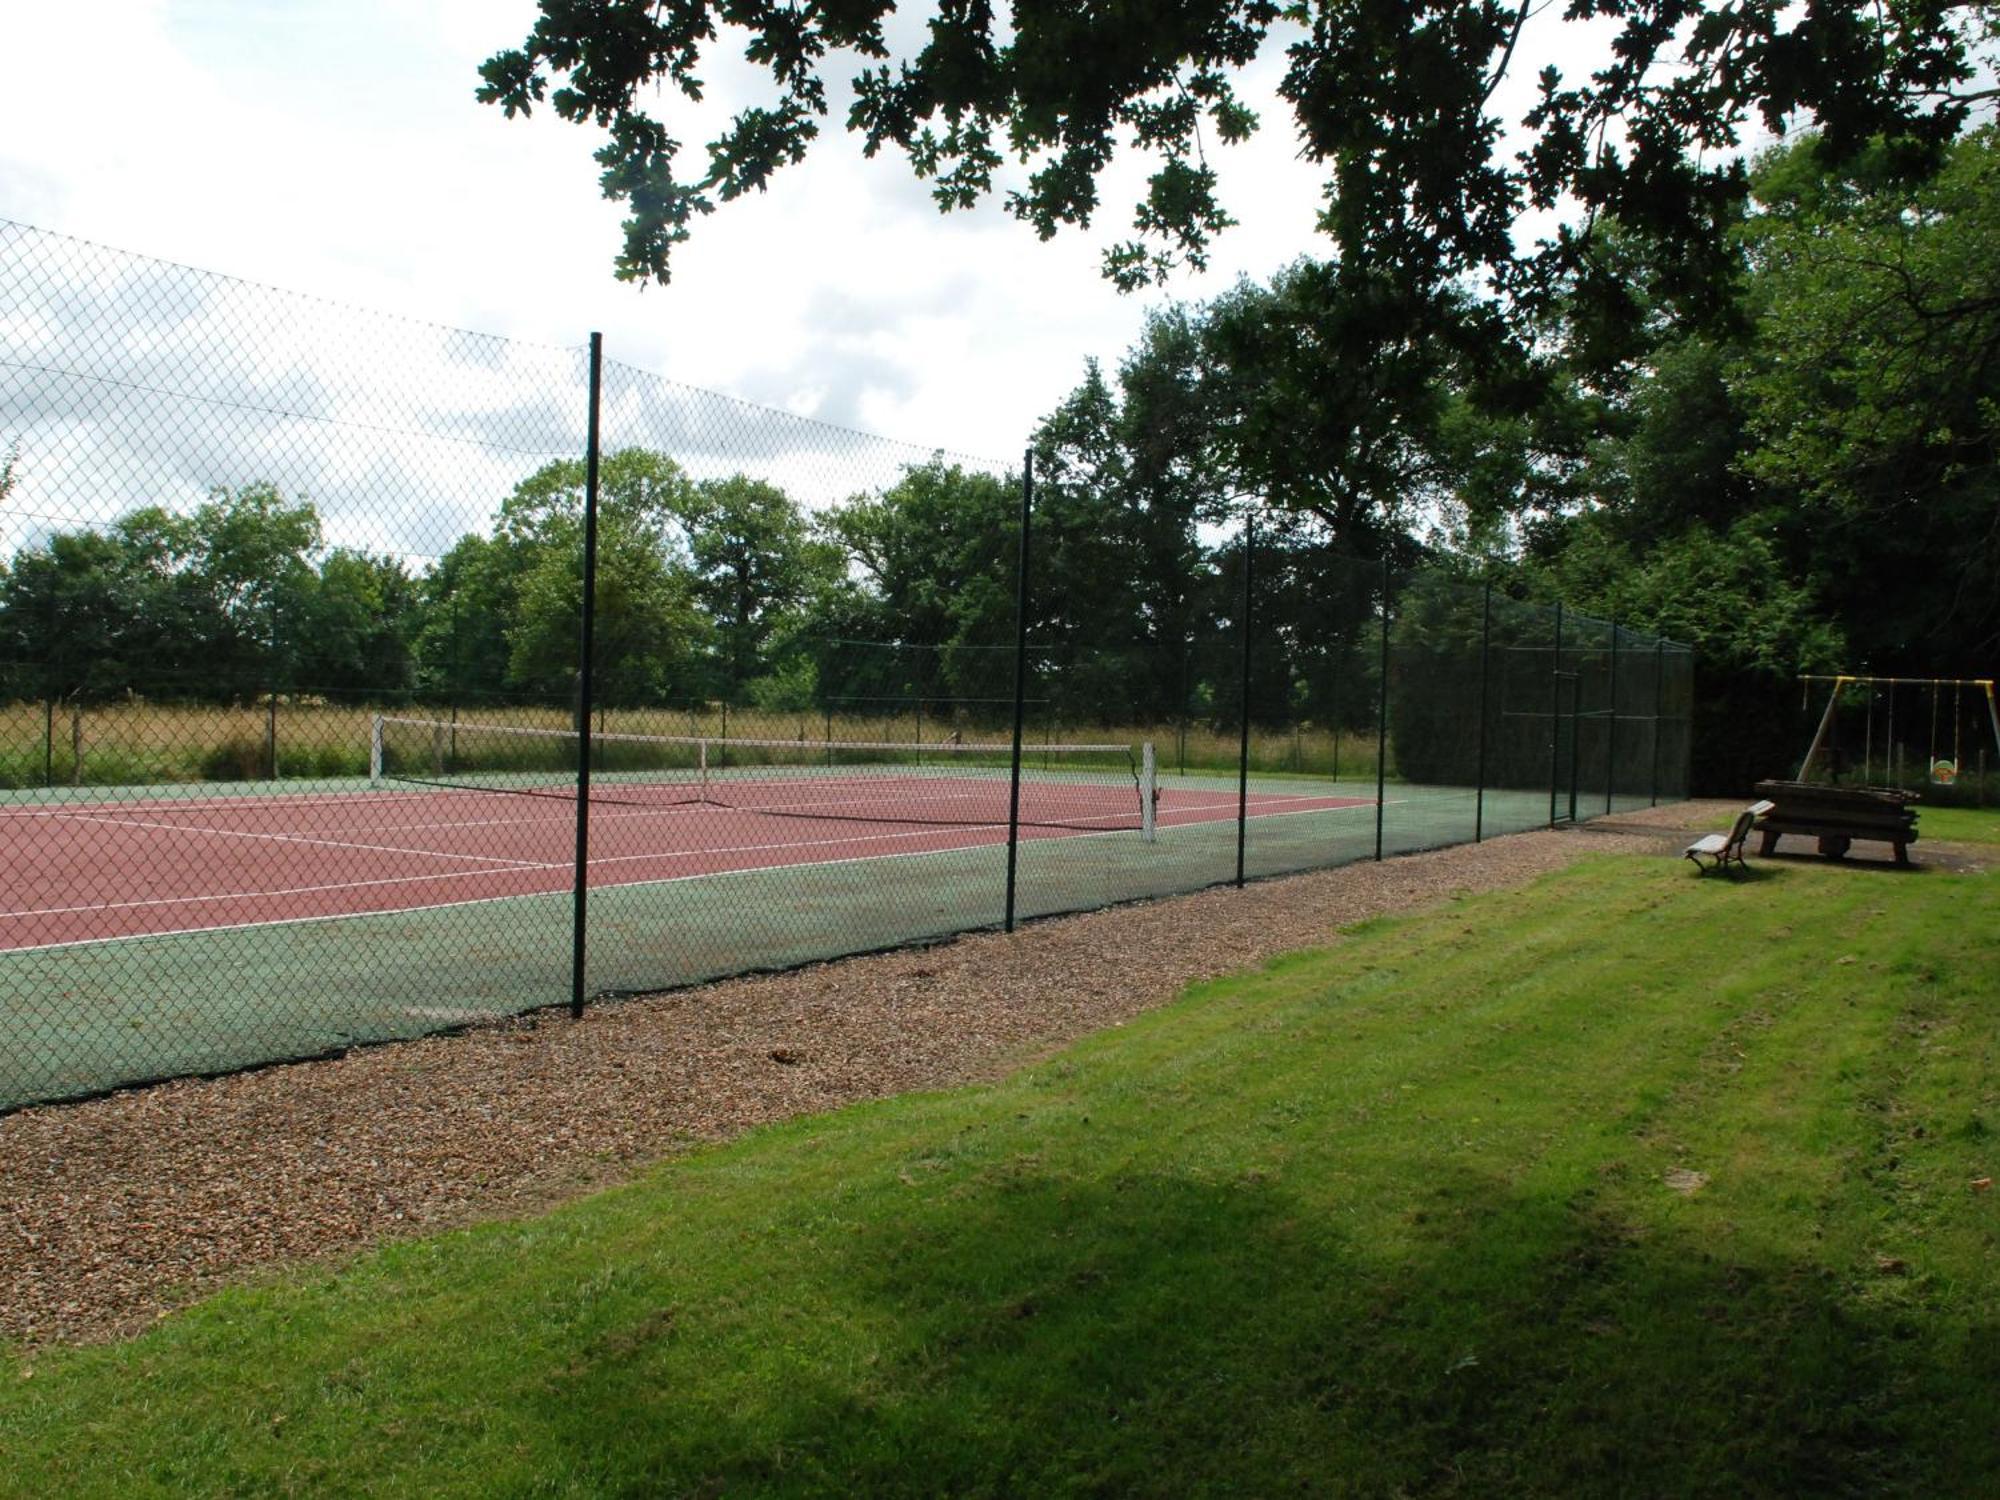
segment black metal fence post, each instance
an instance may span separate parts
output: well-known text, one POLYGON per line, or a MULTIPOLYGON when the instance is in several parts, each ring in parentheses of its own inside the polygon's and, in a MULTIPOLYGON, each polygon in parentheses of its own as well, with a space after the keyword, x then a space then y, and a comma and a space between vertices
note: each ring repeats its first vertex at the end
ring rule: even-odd
POLYGON ((1611 642, 1608 672, 1608 703, 1605 800, 1604 813, 1610 815, 1614 807, 1614 786, 1616 773, 1615 744, 1618 715, 1618 640, 1619 628, 1615 620, 1611 622, 1611 642))
POLYGON ((1559 599, 1555 605, 1553 661, 1551 674, 1550 731, 1549 826, 1556 826, 1560 781, 1560 764, 1563 606, 1559 599))
POLYGON ((1243 563, 1241 667, 1239 717, 1240 721, 1237 838, 1235 884, 1240 888, 1244 885, 1246 873, 1247 821, 1247 783, 1250 737, 1250 703, 1252 672, 1252 623, 1254 555, 1254 519, 1246 514, 1244 526, 1243 563))
POLYGON ((1649 805, 1658 806, 1659 793, 1660 744, 1664 721, 1665 687, 1664 674, 1665 652, 1665 637, 1656 637, 1656 685, 1650 793, 1649 805))
POLYGON ((578 682, 576 805, 573 905, 571 1016, 580 1019, 584 1008, 586 980, 590 789, 591 783, 591 714, 593 710, 595 594, 597 560, 602 362, 602 334, 594 331, 590 336, 584 544, 578 682))
POLYGON ((1386 753, 1388 739, 1391 568, 1389 561, 1385 556, 1381 569, 1381 619, 1378 688, 1378 736, 1375 811, 1375 861, 1382 861, 1385 851, 1386 753))
POLYGON ((1477 745, 1475 813, 1475 843, 1483 841, 1483 811, 1485 784, 1487 775, 1490 657, 1493 585, 1489 578, 1484 585, 1482 620, 1481 667, 1477 745))
POLYGON ((1021 779, 1025 705, 1031 524, 1033 496, 1033 454, 1031 448, 1024 454, 1017 562, 1017 620, 1011 746, 1010 791, 1007 851, 1004 930, 1012 933, 1016 921, 1021 779))

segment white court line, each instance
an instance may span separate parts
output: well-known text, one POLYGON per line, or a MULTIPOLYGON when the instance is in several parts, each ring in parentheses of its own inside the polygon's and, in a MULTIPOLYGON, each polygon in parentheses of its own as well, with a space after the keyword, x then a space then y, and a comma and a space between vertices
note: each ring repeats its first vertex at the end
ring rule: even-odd
MULTIPOLYGON (((77 939, 0 949, 0 957, 154 939, 251 930, 271 926, 314 925, 326 922, 450 910, 563 893, 559 888, 456 901, 290 917, 77 939)), ((145 901, 0 913, 0 919, 274 897, 518 873, 504 869, 456 872, 231 895, 160 898, 145 901)), ((796 861, 627 881, 592 889, 623 889, 639 886, 677 884, 692 880, 854 864, 880 859, 914 858, 1005 845, 990 841, 958 844, 947 848, 875 853, 812 861, 796 861)), ((928 830, 892 835, 860 835, 847 839, 746 847, 740 850, 702 850, 622 856, 606 860, 592 859, 589 866, 727 852, 752 852, 893 838, 966 836, 992 830, 928 830)), ((1050 839, 1098 839, 1133 832, 1130 828, 1044 836, 1050 839)), ((1303 808, 1266 816, 1292 817, 1345 809, 1303 808)), ((569 862, 554 862, 538 868, 569 869, 569 862)), ((1402 805, 1414 799, 1391 799, 1382 806, 1402 805)))
POLYGON ((316 838, 310 836, 215 828, 201 825, 161 824, 138 819, 116 818, 85 814, 70 814, 68 820, 181 834, 197 834, 329 847, 359 852, 374 852, 459 860, 477 860, 487 863, 540 869, 546 862, 517 860, 504 857, 421 849, 316 838))

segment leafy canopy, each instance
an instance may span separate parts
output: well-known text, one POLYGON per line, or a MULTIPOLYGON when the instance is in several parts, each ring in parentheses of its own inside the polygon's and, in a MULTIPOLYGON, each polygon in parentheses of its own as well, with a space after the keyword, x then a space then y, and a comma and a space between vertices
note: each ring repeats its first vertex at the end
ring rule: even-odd
POLYGON ((1229 225, 1205 144, 1243 141, 1259 126, 1235 82, 1268 42, 1286 49, 1280 95, 1291 108, 1303 156, 1326 169, 1322 222, 1343 263, 1392 272, 1417 288, 1483 275, 1503 290, 1539 296, 1559 284, 1593 283, 1614 304, 1617 282, 1592 261, 1593 226, 1604 215, 1669 247, 1675 290, 1700 299, 1727 280, 1724 230, 1747 186, 1734 146, 1753 119, 1774 130, 1810 122, 1836 158, 1885 138, 1902 169, 1922 175, 1985 94, 1973 86, 1981 43, 1992 40, 1994 6, 1927 0, 1732 0, 1570 0, 1560 19, 1528 27, 1534 0, 1024 0, 1002 13, 987 0, 943 0, 924 16, 921 38, 892 0, 546 0, 526 41, 485 61, 478 97, 514 116, 545 102, 562 118, 609 132, 598 154, 605 195, 628 206, 619 276, 663 279, 694 221, 804 159, 843 81, 852 80, 845 122, 871 155, 895 147, 945 210, 966 208, 995 192, 1044 239, 1097 213, 1099 178, 1121 148, 1141 151, 1153 168, 1131 218, 1134 236, 1106 251, 1105 273, 1126 289, 1154 282, 1180 264, 1202 267, 1212 238, 1229 225), (732 48, 769 78, 768 97, 735 115, 691 168, 664 106, 703 100, 703 70, 732 48), (1534 66, 1539 90, 1518 148, 1505 142, 1493 100, 1509 73, 1534 66), (1552 60, 1567 42, 1609 31, 1609 59, 1587 78, 1567 78, 1552 60), (1568 208, 1569 225, 1535 251, 1516 247, 1517 219, 1529 208, 1568 208))

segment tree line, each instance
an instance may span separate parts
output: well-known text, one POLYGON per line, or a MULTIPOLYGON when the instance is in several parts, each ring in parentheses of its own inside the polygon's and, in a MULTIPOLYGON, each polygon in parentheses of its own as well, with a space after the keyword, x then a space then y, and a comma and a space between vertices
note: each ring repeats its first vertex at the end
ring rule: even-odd
MULTIPOLYGON (((0 697, 16 700, 249 702, 274 693, 356 702, 567 704, 575 691, 582 583, 583 463, 565 460, 540 467, 499 502, 488 527, 466 533, 428 566, 326 543, 315 504, 265 484, 218 490, 187 514, 143 506, 101 527, 61 529, 0 565, 0 697)), ((812 515, 776 485, 743 474, 697 482, 661 452, 628 447, 601 462, 596 630, 598 697, 609 706, 736 704, 772 709, 897 714, 922 702, 971 720, 1003 720, 1012 693, 1020 475, 992 475, 938 462, 909 468, 897 483, 812 515)), ((1233 648, 1238 589, 1228 538, 1202 539, 1220 501, 1191 485, 1146 488, 1091 469, 1087 449, 1139 440, 1096 371, 1036 443, 1043 467, 1031 636, 1040 698, 1081 720, 1233 712, 1234 686, 1217 687, 1233 648)), ((1315 579, 1278 559, 1314 549, 1300 534, 1272 540, 1265 597, 1292 600, 1294 617, 1314 606, 1315 579)), ((1272 691, 1268 716, 1287 713, 1289 686, 1272 691)))

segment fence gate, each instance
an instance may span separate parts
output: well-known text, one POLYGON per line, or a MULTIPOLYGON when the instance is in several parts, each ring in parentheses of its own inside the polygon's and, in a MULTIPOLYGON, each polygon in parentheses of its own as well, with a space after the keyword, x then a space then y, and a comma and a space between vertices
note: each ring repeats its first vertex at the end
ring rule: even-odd
POLYGON ((1581 676, 1577 671, 1558 671, 1552 673, 1552 714, 1550 785, 1550 822, 1551 826, 1576 822, 1580 765, 1578 723, 1580 718, 1581 676))

